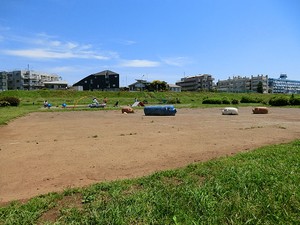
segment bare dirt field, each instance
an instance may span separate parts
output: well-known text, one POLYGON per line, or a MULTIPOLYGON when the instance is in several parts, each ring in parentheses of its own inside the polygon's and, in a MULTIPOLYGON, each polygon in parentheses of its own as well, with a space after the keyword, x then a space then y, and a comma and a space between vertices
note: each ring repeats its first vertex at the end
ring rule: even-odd
POLYGON ((222 116, 220 108, 200 109, 179 109, 176 116, 159 117, 145 116, 142 110, 138 110, 133 114, 122 114, 121 110, 111 111, 69 111, 65 109, 61 112, 35 113, 19 118, 0 128, 0 204, 13 200, 24 199, 54 191, 61 191, 68 187, 80 187, 102 181, 137 177, 150 174, 156 171, 181 167, 194 162, 203 161, 244 151, 248 151, 257 147, 277 143, 283 143, 300 138, 300 108, 270 108, 269 114, 252 114, 252 107, 240 108, 238 116, 222 116))

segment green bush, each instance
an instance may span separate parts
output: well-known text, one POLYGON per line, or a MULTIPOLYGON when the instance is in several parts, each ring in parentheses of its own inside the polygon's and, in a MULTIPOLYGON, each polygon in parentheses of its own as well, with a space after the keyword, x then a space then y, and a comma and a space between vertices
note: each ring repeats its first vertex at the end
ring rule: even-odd
POLYGON ((300 98, 295 98, 294 95, 292 95, 289 101, 291 105, 300 105, 300 98))
POLYGON ((177 98, 171 98, 167 100, 167 103, 170 104, 180 104, 180 100, 177 98))
POLYGON ((173 99, 168 99, 166 103, 171 104, 176 104, 176 100, 172 98, 173 99))
POLYGON ((217 98, 206 98, 208 99, 204 99, 202 102, 202 104, 222 104, 222 100, 217 98))
POLYGON ((230 102, 233 104, 239 104, 239 100, 238 99, 234 99, 230 102))
POLYGON ((293 105, 300 105, 300 98, 295 98, 291 100, 290 99, 290 104, 293 105))
POLYGON ((10 103, 6 101, 1 100, 0 103, 0 107, 10 106, 10 103))
POLYGON ((289 105, 289 98, 282 96, 278 97, 274 97, 269 100, 269 105, 274 106, 284 106, 289 105))
POLYGON ((223 98, 222 100, 222 104, 230 104, 231 103, 229 99, 227 98, 223 98))
POLYGON ((5 96, 6 97, 2 97, 0 100, 1 101, 5 101, 9 103, 11 107, 12 106, 18 106, 20 103, 20 99, 15 97, 5 96))
POLYGON ((259 103, 262 101, 260 99, 249 97, 251 96, 242 96, 241 101, 239 102, 244 103, 259 103))
POLYGON ((207 98, 203 99, 202 104, 231 104, 231 101, 226 97, 225 97, 221 99, 217 98, 207 98))

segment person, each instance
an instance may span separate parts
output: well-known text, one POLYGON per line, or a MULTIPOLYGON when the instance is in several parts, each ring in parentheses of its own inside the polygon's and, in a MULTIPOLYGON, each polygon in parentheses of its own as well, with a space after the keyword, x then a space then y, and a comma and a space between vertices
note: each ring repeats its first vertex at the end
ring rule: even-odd
POLYGON ((114 105, 114 107, 118 107, 119 105, 119 101, 117 101, 114 105))
POLYGON ((49 101, 45 100, 43 106, 44 104, 44 108, 48 107, 48 102, 49 101))
POLYGON ((97 104, 95 105, 99 104, 98 100, 95 98, 93 98, 93 103, 97 104))
POLYGON ((108 101, 107 97, 106 96, 103 100, 103 104, 104 102, 106 104, 108 101))
POLYGON ((95 98, 93 98, 92 104, 89 104, 90 109, 91 108, 95 108, 99 107, 99 103, 97 99, 95 98))

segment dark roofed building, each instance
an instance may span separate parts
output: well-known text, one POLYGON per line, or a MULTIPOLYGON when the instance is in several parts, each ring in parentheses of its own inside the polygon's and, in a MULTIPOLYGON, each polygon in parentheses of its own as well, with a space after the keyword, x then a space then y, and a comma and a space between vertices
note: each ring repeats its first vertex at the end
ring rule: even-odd
POLYGON ((101 72, 89 75, 73 85, 73 87, 77 86, 81 86, 83 91, 84 90, 103 90, 101 91, 108 90, 115 91, 119 90, 119 74, 116 73, 109 70, 106 70, 101 72))

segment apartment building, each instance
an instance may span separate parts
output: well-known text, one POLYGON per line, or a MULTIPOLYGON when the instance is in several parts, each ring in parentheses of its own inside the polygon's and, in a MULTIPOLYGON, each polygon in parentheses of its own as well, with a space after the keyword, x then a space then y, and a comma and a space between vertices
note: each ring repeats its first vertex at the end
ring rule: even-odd
POLYGON ((268 80, 269 82, 268 75, 259 75, 257 76, 251 76, 251 80, 250 81, 251 85, 251 89, 253 92, 257 92, 259 83, 263 84, 262 85, 263 93, 268 93, 269 85, 268 80))
POLYGON ((0 74, 0 91, 4 91, 8 90, 7 81, 7 73, 5 71, 1 71, 0 74))
POLYGON ((276 79, 277 78, 269 78, 269 84, 270 92, 273 93, 286 93, 293 94, 291 93, 300 94, 300 81, 295 80, 291 80, 287 79, 287 74, 280 74, 280 77, 276 79))
POLYGON ((250 90, 251 85, 250 84, 250 79, 246 77, 237 76, 233 76, 231 79, 230 77, 226 80, 219 80, 217 83, 217 88, 219 91, 226 92, 249 92, 250 90))
POLYGON ((233 76, 231 79, 230 77, 226 80, 219 80, 217 83, 217 90, 225 92, 235 92, 239 93, 250 92, 257 92, 259 84, 261 83, 262 85, 263 93, 268 93, 268 75, 264 76, 265 75, 260 75, 256 76, 253 76, 249 77, 243 76, 245 77, 239 76, 233 76))
POLYGON ((204 91, 212 90, 213 88, 213 83, 214 77, 213 79, 212 75, 206 74, 202 74, 204 75, 200 75, 191 77, 187 77, 181 78, 182 79, 178 82, 176 82, 176 85, 180 86, 182 91, 201 91, 206 90, 204 91))
POLYGON ((46 88, 45 84, 46 82, 49 86, 53 81, 56 85, 57 89, 62 88, 66 88, 68 83, 64 81, 60 81, 60 79, 58 75, 43 73, 35 71, 29 70, 14 70, 16 71, 4 72, 6 73, 7 85, 7 89, 10 90, 33 90, 37 89, 46 88), (60 83, 60 85, 56 84, 60 83))

